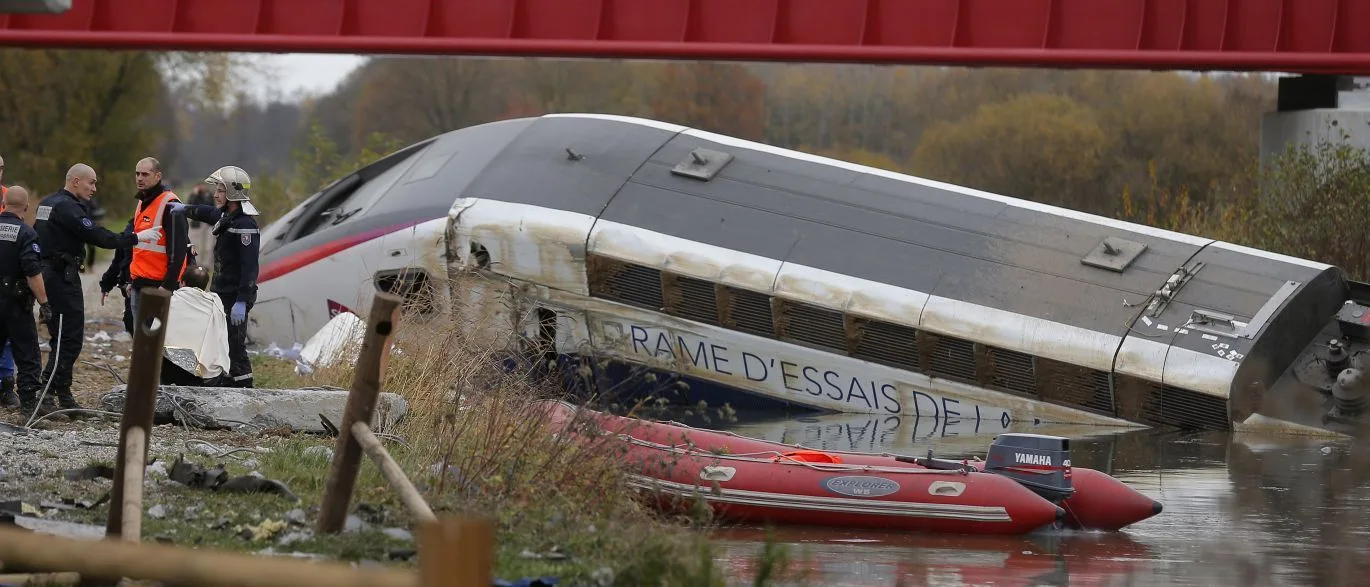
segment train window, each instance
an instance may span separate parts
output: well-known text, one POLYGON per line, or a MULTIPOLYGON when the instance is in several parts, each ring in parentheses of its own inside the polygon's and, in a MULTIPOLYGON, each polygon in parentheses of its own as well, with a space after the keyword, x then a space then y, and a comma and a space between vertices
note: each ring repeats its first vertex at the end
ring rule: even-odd
POLYGON ((847 354, 846 330, 843 313, 810 304, 785 300, 780 300, 776 305, 776 320, 781 339, 824 349, 841 354, 847 354))
POLYGON ((770 295, 743 289, 720 285, 717 290, 720 323, 727 328, 754 335, 772 338, 776 336, 774 325, 771 299, 770 295))
POLYGON ((1087 410, 1108 415, 1115 415, 1110 373, 1044 358, 1038 357, 1036 363, 1037 388, 1041 399, 1074 406, 1087 410))
POLYGON ((589 292, 593 296, 636 306, 659 312, 663 304, 661 276, 658 269, 591 254, 587 256, 586 267, 589 292))
POLYGON ((300 215, 302 224, 290 232, 289 241, 302 238, 330 226, 341 224, 355 217, 370 206, 380 194, 385 193, 414 161, 416 155, 431 143, 426 142, 411 146, 379 160, 345 177, 327 188, 314 198, 315 202, 307 206, 300 215))
POLYGON ((713 325, 719 325, 716 286, 713 282, 662 271, 663 296, 664 308, 666 312, 683 318, 713 325))
POLYGON ((1032 355, 1010 350, 982 345, 987 373, 982 379, 987 380, 992 388, 1029 397, 1035 397, 1037 393, 1037 378, 1035 372, 1035 359, 1032 355))
POLYGON ((971 341, 943 335, 937 335, 924 331, 919 331, 920 338, 918 342, 920 351, 927 355, 930 375, 973 384, 978 383, 975 343, 971 341))
POLYGON ((852 356, 859 359, 916 372, 922 371, 917 343, 917 331, 913 328, 901 325, 849 316, 850 328, 856 339, 852 356))

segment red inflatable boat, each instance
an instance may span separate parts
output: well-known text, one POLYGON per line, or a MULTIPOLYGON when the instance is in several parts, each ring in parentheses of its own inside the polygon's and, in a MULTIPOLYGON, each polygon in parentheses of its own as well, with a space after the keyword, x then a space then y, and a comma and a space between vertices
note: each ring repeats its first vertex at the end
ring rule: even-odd
POLYGON ((557 401, 544 402, 554 427, 591 423, 624 441, 625 459, 636 466, 638 486, 656 493, 661 507, 678 508, 689 502, 680 497, 700 496, 721 519, 742 523, 777 523, 982 534, 1022 534, 1057 524, 1080 529, 1116 530, 1160 513, 1161 505, 1101 471, 1070 466, 1068 439, 1030 434, 1001 434, 995 439, 986 462, 953 461, 887 454, 811 450, 800 446, 745 438, 731 433, 696 428, 677 423, 654 422, 611 415, 557 401))

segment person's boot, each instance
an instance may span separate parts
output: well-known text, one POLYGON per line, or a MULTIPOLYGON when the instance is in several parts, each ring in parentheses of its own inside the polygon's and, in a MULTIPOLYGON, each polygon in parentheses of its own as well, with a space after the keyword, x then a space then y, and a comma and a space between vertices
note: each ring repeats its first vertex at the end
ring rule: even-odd
POLYGON ((70 422, 70 417, 64 413, 58 414, 52 414, 60 409, 52 399, 51 396, 46 397, 40 406, 35 395, 27 397, 20 396, 20 403, 19 410, 23 421, 27 423, 30 418, 42 418, 48 416, 44 420, 58 422, 70 422))
MULTIPOLYGON (((63 410, 85 410, 85 407, 78 403, 69 390, 62 390, 57 395, 57 405, 63 410)), ((68 414, 73 418, 83 418, 89 415, 81 412, 69 412, 68 414)))
POLYGON ((13 377, 0 379, 0 407, 7 409, 14 409, 19 407, 21 402, 15 390, 15 380, 13 377))

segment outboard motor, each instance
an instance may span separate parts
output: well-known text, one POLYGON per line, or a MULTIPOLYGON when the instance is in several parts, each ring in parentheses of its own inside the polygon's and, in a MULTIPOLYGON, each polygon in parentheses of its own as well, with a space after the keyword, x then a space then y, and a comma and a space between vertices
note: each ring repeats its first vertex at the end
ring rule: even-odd
POLYGON ((1072 480, 1069 442, 1068 438, 1024 433, 1006 433, 996 436, 989 449, 985 468, 986 472, 999 474, 1013 479, 1049 501, 1056 503, 1070 497, 1074 492, 1072 480))

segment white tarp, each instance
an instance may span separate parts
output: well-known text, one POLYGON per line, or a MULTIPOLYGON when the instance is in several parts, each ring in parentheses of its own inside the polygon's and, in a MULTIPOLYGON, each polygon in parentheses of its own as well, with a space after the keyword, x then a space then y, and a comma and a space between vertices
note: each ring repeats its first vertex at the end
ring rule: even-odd
POLYGON ((229 349, 227 335, 227 319, 218 296, 194 287, 181 287, 172 293, 168 315, 168 325, 164 346, 168 349, 185 349, 193 352, 198 361, 198 372, 192 373, 202 378, 211 379, 228 372, 230 367, 229 349))
POLYGON ((301 351, 296 370, 305 374, 315 369, 328 367, 341 359, 349 363, 355 363, 360 350, 361 342, 366 330, 366 324, 361 318, 350 312, 339 312, 308 340, 301 351))

